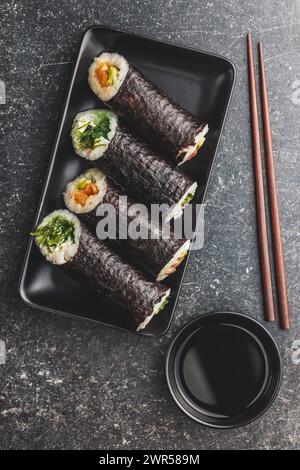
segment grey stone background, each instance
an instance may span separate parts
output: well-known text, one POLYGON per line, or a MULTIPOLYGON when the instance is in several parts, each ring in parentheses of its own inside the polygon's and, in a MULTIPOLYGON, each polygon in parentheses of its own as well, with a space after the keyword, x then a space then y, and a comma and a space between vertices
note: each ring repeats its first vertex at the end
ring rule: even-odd
POLYGON ((6 345, 6 365, 0 365, 0 448, 70 449, 107 448, 134 449, 294 449, 300 446, 299 356, 294 341, 300 340, 299 315, 299 155, 300 79, 300 3, 291 0, 211 1, 116 0, 10 1, 1 0, 0 5, 0 79, 5 81, 7 89, 6 105, 0 105, 0 192, 0 286, 0 339, 6 345), (223 54, 233 60, 237 68, 236 87, 211 180, 207 200, 205 246, 203 250, 192 255, 174 322, 167 336, 156 340, 134 336, 80 321, 63 318, 26 307, 17 294, 17 284, 23 257, 42 187, 64 99, 83 30, 93 24, 107 24, 181 44, 223 54), (249 31, 264 42, 279 190, 290 305, 294 320, 291 333, 281 332, 275 324, 267 326, 278 342, 284 361, 284 378, 279 398, 264 417, 245 428, 226 432, 206 429, 186 418, 170 399, 164 379, 163 359, 170 340, 189 319, 207 311, 225 309, 241 311, 262 320, 262 296, 258 261, 248 101, 245 35, 249 31))

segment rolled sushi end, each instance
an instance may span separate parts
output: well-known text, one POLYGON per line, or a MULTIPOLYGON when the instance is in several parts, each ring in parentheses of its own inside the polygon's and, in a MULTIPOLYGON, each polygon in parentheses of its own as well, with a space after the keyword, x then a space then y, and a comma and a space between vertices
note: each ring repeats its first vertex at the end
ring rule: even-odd
POLYGON ((117 116, 111 111, 103 109, 94 109, 81 112, 75 117, 71 133, 74 150, 80 156, 88 160, 93 161, 99 159, 104 154, 108 147, 116 132, 118 121, 117 116))
POLYGON ((104 102, 108 101, 114 97, 118 92, 126 76, 129 69, 129 65, 126 59, 122 56, 116 53, 111 53, 105 52, 96 57, 90 67, 89 72, 89 84, 93 92, 104 102))
POLYGON ((169 302, 170 299, 171 289, 168 289, 157 304, 155 304, 152 313, 146 317, 144 321, 137 327, 136 331, 140 331, 144 329, 150 322, 153 318, 153 317, 159 313, 166 307, 169 302))
POLYGON ((188 253, 190 246, 190 240, 186 240, 184 243, 175 254, 171 259, 163 268, 159 273, 156 279, 157 281, 161 281, 163 280, 175 272, 177 268, 186 257, 188 253))
POLYGON ((44 257, 53 264, 62 265, 71 260, 76 254, 78 250, 81 233, 81 226, 77 216, 66 210, 57 210, 46 216, 34 232, 30 234, 34 237, 37 245, 44 257))
POLYGON ((89 212, 96 208, 102 201, 107 191, 107 181, 105 176, 102 172, 95 168, 92 168, 87 170, 82 174, 67 184, 64 196, 64 201, 67 208, 71 211, 77 214, 80 214, 89 212))
POLYGON ((174 218, 175 219, 179 218, 182 214, 184 209, 191 201, 194 198, 196 190, 198 186, 198 185, 195 181, 188 189, 184 194, 177 204, 173 205, 173 206, 170 210, 165 217, 165 221, 167 222, 173 219, 174 218))
POLYGON ((182 148, 178 153, 176 158, 177 160, 177 166, 179 166, 197 156, 200 149, 203 145, 205 141, 205 137, 209 130, 208 125, 205 125, 205 126, 196 136, 193 144, 182 148))

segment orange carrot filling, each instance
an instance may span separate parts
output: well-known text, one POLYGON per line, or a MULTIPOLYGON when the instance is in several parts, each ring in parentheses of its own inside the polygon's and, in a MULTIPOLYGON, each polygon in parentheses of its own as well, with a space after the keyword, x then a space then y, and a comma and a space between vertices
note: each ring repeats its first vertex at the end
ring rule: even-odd
POLYGON ((109 68, 107 64, 106 63, 102 63, 97 70, 97 76, 101 86, 105 87, 108 86, 109 74, 109 68))
POLYGON ((96 184, 92 183, 87 183, 84 188, 80 189, 76 189, 73 194, 73 197, 76 203, 81 205, 84 206, 89 196, 95 195, 99 193, 99 190, 96 184))
POLYGON ((106 63, 102 63, 98 68, 96 74, 97 72, 97 77, 101 86, 104 87, 113 86, 118 79, 119 73, 120 72, 119 68, 113 65, 109 65, 106 63))

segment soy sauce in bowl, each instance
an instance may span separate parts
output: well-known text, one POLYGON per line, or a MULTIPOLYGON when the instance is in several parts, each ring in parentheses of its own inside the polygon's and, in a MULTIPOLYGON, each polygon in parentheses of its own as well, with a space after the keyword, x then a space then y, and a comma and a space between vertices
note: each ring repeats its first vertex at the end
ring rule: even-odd
POLYGON ((281 361, 277 347, 272 337, 259 323, 245 315, 222 312, 202 315, 184 328, 173 342, 167 355, 166 364, 166 371, 169 388, 176 402, 184 412, 197 421, 210 426, 226 428, 240 426, 257 418, 269 407, 278 392, 281 376, 281 361))

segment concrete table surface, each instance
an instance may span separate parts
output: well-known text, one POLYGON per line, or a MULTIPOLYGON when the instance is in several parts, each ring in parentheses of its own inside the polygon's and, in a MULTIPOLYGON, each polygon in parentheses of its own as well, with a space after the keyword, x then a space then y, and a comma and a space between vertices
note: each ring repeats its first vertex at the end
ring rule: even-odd
POLYGON ((159 0, 97 0, 49 2, 1 0, 0 5, 0 78, 6 85, 6 104, 0 104, 0 192, 0 267, 1 285, 0 308, 0 448, 55 449, 295 449, 300 447, 300 410, 299 389, 300 379, 299 276, 299 222, 300 170, 299 166, 300 68, 300 2, 286 0, 237 1, 159 0), (24 305, 18 295, 17 284, 28 238, 39 199, 64 99, 83 30, 93 24, 105 24, 180 44, 222 54, 231 59, 237 67, 236 86, 209 187, 205 215, 205 248, 192 254, 174 321, 168 335, 159 339, 148 339, 35 310, 24 305), (170 399, 164 377, 164 355, 171 339, 188 320, 204 312, 224 309, 245 312, 263 322, 263 306, 257 242, 250 128, 245 35, 249 30, 264 43, 279 192, 290 306, 293 316, 293 328, 289 333, 280 331, 276 324, 266 325, 278 342, 284 363, 284 377, 279 397, 269 411, 259 420, 241 429, 229 431, 218 431, 207 429, 189 420, 170 399))

